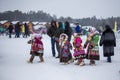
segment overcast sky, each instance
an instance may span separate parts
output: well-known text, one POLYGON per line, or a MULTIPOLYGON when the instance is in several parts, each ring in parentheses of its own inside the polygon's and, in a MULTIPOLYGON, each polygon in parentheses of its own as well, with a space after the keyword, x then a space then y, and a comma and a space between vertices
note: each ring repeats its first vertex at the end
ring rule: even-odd
POLYGON ((14 11, 12 10, 17 10, 17 9, 21 11, 26 12, 31 10, 35 11, 39 10, 43 10, 43 11, 51 14, 51 15, 55 14, 58 17, 62 16, 67 17, 69 16, 73 18, 83 18, 95 16, 98 18, 105 18, 113 16, 113 17, 117 17, 119 16, 120 18, 120 0, 0 0, 0 12, 6 11, 9 10, 14 11))

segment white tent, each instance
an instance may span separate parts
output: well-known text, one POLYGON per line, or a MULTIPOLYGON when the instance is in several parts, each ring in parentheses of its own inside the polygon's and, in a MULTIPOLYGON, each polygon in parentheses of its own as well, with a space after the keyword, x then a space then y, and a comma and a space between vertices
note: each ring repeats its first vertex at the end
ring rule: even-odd
POLYGON ((91 28, 93 27, 91 26, 82 26, 82 30, 83 29, 88 31, 90 27, 91 28))
POLYGON ((10 23, 15 24, 16 24, 20 21, 13 21, 10 23))
POLYGON ((0 24, 3 24, 9 21, 7 20, 2 20, 4 21, 0 21, 0 24))

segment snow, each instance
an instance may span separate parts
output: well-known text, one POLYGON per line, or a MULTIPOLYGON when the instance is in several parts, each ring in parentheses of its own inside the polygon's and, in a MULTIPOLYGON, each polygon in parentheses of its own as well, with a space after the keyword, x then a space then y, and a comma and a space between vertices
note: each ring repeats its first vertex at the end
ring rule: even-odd
POLYGON ((43 25, 41 25, 39 24, 32 27, 36 30, 37 30, 41 28, 47 28, 43 25))
MULTIPOLYGON (((103 47, 98 48, 100 49, 100 61, 96 61, 96 66, 90 66, 89 64, 89 60, 85 60, 86 65, 85 66, 81 66, 73 65, 76 63, 67 64, 69 65, 64 65, 61 63, 59 63, 59 59, 55 59, 52 55, 51 48, 50 39, 47 35, 43 35, 43 40, 45 52, 44 50, 44 56, 45 62, 43 63, 38 63, 39 59, 38 57, 35 57, 33 64, 31 64, 27 63, 27 59, 28 60, 30 56, 29 54, 30 48, 30 44, 27 44, 27 41, 31 38, 14 38, 14 36, 13 35, 11 39, 8 38, 8 36, 0 36, 0 80, 120 80, 120 72, 119 74, 120 66, 120 55, 119 51, 120 47, 120 39, 117 39, 117 46, 115 49, 115 56, 112 57, 112 63, 107 63, 105 57, 103 57, 102 48, 103 47)), ((86 38, 84 35, 82 38, 84 41, 84 43, 86 38)))
POLYGON ((21 21, 12 21, 11 23, 15 25, 16 24, 21 21))
POLYGON ((1 24, 3 24, 7 22, 9 20, 3 20, 5 21, 0 21, 1 24))

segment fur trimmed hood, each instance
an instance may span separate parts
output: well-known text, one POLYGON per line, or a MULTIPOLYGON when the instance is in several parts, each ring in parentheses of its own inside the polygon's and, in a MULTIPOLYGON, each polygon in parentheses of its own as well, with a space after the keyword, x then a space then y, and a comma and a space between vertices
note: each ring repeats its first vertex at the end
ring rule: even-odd
POLYGON ((67 34, 63 33, 60 35, 59 41, 59 45, 64 46, 64 44, 68 41, 68 37, 67 34))

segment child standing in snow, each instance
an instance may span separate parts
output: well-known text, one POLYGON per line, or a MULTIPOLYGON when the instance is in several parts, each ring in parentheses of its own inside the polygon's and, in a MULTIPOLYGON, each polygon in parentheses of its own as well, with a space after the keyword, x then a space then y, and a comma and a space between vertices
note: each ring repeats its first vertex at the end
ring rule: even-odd
MULTIPOLYGON (((39 62, 44 62, 43 55, 43 49, 44 51, 42 40, 41 42, 42 37, 38 36, 35 36, 31 43, 32 44, 30 53, 31 55, 31 56, 28 62, 32 63, 35 56, 39 56, 40 60, 39 62)), ((30 43, 29 41, 28 43, 30 43)))
POLYGON ((72 45, 71 44, 68 40, 68 36, 66 34, 62 33, 60 36, 59 42, 60 48, 60 62, 63 62, 65 64, 69 64, 69 62, 72 58, 72 56, 70 50, 71 48, 72 50, 72 45))
POLYGON ((85 56, 85 52, 82 46, 82 40, 79 33, 75 36, 74 35, 74 40, 73 44, 75 49, 74 48, 74 52, 73 56, 75 57, 75 61, 76 59, 77 61, 76 65, 84 66, 85 65, 84 60, 85 56))
POLYGON ((32 63, 35 56, 39 56, 40 60, 39 62, 44 62, 43 56, 44 52, 43 54, 44 48, 43 47, 43 43, 41 39, 42 39, 42 35, 38 32, 34 33, 33 32, 32 38, 29 42, 28 40, 28 44, 32 43, 31 44, 31 49, 30 54, 31 56, 28 62, 31 63, 32 63))

